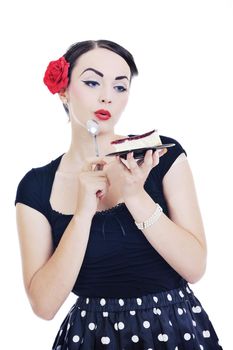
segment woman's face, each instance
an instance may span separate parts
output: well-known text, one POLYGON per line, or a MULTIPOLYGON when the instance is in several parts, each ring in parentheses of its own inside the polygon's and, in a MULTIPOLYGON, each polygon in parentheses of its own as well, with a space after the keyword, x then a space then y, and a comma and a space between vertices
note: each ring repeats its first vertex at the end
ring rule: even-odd
POLYGON ((89 119, 93 119, 99 122, 100 128, 100 132, 104 130, 112 130, 114 126, 117 122, 127 103, 129 94, 130 82, 130 69, 126 61, 119 55, 109 50, 101 48, 96 48, 80 56, 76 63, 71 75, 71 80, 67 90, 67 94, 71 120, 84 126, 86 126, 86 121, 89 119), (95 113, 96 111, 101 109, 110 112, 111 116, 108 120, 100 120, 95 113))

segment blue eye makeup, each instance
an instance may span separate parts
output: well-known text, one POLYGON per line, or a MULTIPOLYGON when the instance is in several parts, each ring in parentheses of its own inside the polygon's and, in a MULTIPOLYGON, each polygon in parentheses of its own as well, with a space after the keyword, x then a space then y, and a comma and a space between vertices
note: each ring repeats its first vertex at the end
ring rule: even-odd
POLYGON ((83 81, 87 86, 91 87, 95 87, 96 85, 100 85, 98 82, 89 80, 87 81, 83 81))
MULTIPOLYGON (((88 86, 92 88, 93 88, 100 85, 101 84, 96 81, 88 80, 83 81, 82 79, 82 81, 83 83, 88 86)), ((115 88, 114 89, 118 92, 122 92, 127 91, 127 90, 124 86, 118 85, 113 87, 115 88)))
POLYGON ((128 90, 123 86, 115 86, 114 89, 115 89, 119 92, 123 92, 128 90))

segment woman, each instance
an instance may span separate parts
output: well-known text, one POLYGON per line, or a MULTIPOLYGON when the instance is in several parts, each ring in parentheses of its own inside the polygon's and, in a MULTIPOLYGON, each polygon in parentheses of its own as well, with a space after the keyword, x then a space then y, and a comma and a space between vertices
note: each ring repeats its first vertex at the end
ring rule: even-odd
POLYGON ((139 165, 130 152, 125 160, 103 156, 114 151, 111 141, 120 139, 126 136, 115 134, 114 128, 127 103, 132 77, 138 74, 132 55, 118 44, 105 40, 77 42, 59 60, 50 62, 43 80, 52 93, 58 93, 71 122, 72 136, 69 150, 45 166, 31 169, 23 178, 18 187, 16 198, 17 221, 20 242, 25 288, 33 310, 40 317, 49 320, 53 318, 72 290, 77 296, 77 300, 62 323, 53 345, 53 350, 102 349, 221 349, 213 327, 200 303, 187 284, 196 282, 204 275, 207 252, 205 235, 191 172, 184 149, 176 140, 160 135, 163 143, 175 142, 175 147, 169 149, 165 155, 147 150, 143 163, 139 165), (92 137, 85 126, 88 119, 98 120, 100 130, 97 138, 101 157, 93 157, 94 149, 92 137))

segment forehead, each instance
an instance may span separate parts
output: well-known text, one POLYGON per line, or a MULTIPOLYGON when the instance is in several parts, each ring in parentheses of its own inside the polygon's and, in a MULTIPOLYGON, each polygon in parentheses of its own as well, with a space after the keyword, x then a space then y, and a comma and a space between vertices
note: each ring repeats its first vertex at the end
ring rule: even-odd
MULTIPOLYGON (((109 76, 126 75, 130 78, 130 69, 126 61, 119 55, 107 49, 101 48, 96 48, 87 52, 78 58, 74 69, 76 72, 80 71, 80 75, 86 68, 94 68, 99 71, 103 73, 104 75, 109 76)), ((83 74, 89 74, 87 72, 83 74)))

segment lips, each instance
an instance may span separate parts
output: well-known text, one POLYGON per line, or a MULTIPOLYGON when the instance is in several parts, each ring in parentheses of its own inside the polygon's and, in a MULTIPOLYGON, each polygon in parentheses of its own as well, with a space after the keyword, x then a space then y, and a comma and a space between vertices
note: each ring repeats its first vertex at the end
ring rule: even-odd
POLYGON ((109 120, 107 119, 111 118, 111 113, 109 111, 102 109, 95 111, 95 114, 98 119, 103 120, 109 120))

